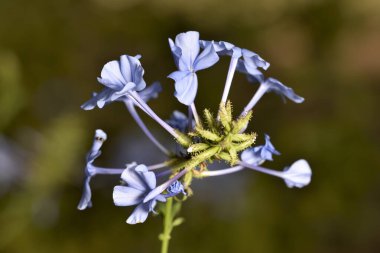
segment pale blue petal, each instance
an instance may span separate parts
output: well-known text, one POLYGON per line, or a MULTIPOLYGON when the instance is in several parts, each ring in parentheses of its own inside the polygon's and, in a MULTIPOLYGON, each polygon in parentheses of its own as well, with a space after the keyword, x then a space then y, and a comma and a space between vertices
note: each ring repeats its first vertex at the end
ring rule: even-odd
MULTIPOLYGON (((170 126, 182 132, 187 132, 187 130, 189 126, 189 120, 187 116, 181 112, 179 111, 174 111, 171 116, 169 120, 166 121, 170 126)), ((195 125, 195 122, 194 123, 195 125)))
POLYGON ((237 65, 236 69, 237 71, 242 73, 247 74, 247 78, 249 82, 256 83, 262 83, 264 80, 264 76, 261 71, 260 71, 255 67, 248 69, 246 67, 243 60, 239 59, 237 65))
POLYGON ((126 169, 125 169, 121 175, 121 179, 125 182, 131 187, 138 189, 142 191, 148 191, 148 188, 143 179, 140 172, 136 172, 135 169, 137 166, 137 164, 135 163, 130 163, 132 164, 128 164, 126 169))
POLYGON ((144 69, 142 67, 140 62, 137 58, 128 56, 128 59, 130 63, 131 67, 132 78, 131 82, 133 82, 137 85, 136 86, 134 90, 139 91, 143 90, 146 86, 146 84, 143 78, 144 73, 144 69))
POLYGON ((188 106, 192 104, 195 98, 197 92, 198 84, 197 75, 194 73, 190 73, 182 79, 176 82, 175 85, 175 95, 180 102, 188 106))
POLYGON ((162 202, 166 202, 166 199, 164 195, 160 194, 161 195, 157 195, 155 199, 156 200, 162 202))
POLYGON ((176 36, 175 43, 181 50, 181 56, 179 60, 178 66, 180 70, 191 70, 193 66, 195 60, 198 55, 200 50, 199 41, 199 33, 194 31, 190 31, 185 33, 181 33, 176 36))
POLYGON ((167 76, 172 79, 176 82, 181 80, 191 73, 190 71, 176 71, 172 72, 172 73, 167 76))
MULTIPOLYGON (((260 146, 260 148, 255 150, 261 158, 262 160, 273 161, 273 156, 271 156, 275 153, 272 152, 274 151, 269 149, 265 146, 260 146)), ((274 150, 275 152, 277 151, 275 150, 274 150)), ((276 154, 280 154, 278 153, 277 153, 276 154)))
POLYGON ((146 185, 148 185, 149 189, 150 190, 156 187, 156 177, 153 171, 148 171, 146 166, 144 165, 138 165, 135 169, 135 170, 137 173, 141 173, 146 185))
POLYGON ((266 134, 265 135, 265 144, 261 150, 261 157, 265 159, 266 160, 268 160, 273 161, 272 154, 279 155, 280 155, 280 152, 276 150, 274 146, 273 145, 270 140, 270 136, 266 134))
POLYGON ((220 42, 214 42, 214 46, 216 51, 220 52, 227 51, 230 56, 231 50, 232 50, 237 47, 231 43, 223 41, 218 41, 220 42))
MULTIPOLYGON (((134 90, 138 91, 144 89, 146 85, 143 77, 144 71, 139 60, 138 61, 139 57, 134 57, 126 55, 122 55, 120 58, 120 61, 112 61, 106 64, 103 68, 101 74, 101 78, 98 78, 98 81, 104 85, 114 90, 119 91, 123 89, 127 84, 131 82, 135 83, 134 90)), ((101 101, 100 104, 104 105, 105 101, 101 101)))
POLYGON ((125 83, 112 81, 108 79, 99 78, 98 76, 97 81, 100 83, 107 87, 107 88, 111 88, 111 89, 116 91, 122 89, 122 88, 124 84, 125 83))
POLYGON ((246 49, 242 49, 242 53, 244 61, 245 64, 247 69, 253 68, 257 68, 259 67, 265 69, 263 70, 267 70, 269 68, 270 64, 263 59, 257 54, 251 51, 246 49))
POLYGON ((104 88, 100 93, 96 94, 89 100, 82 105, 81 106, 82 109, 87 110, 91 110, 97 106, 99 106, 99 108, 101 108, 108 102, 109 102, 111 97, 115 91, 109 88, 104 88), (101 101, 100 103, 100 107, 98 104, 99 101, 101 101))
POLYGON ((298 95, 294 93, 293 89, 286 86, 279 81, 273 78, 269 78, 265 81, 264 85, 270 86, 269 87, 267 91, 267 92, 272 91, 282 96, 284 96, 296 103, 302 103, 304 100, 304 98, 299 96, 298 95))
POLYGON ((113 93, 110 99, 112 101, 114 101, 123 96, 127 95, 129 91, 134 90, 135 90, 136 84, 132 82, 128 82, 120 91, 114 92, 114 95, 113 93))
POLYGON ((218 62, 219 58, 212 45, 207 46, 202 52, 196 59, 194 63, 194 70, 197 71, 208 68, 212 66, 217 62, 218 62))
POLYGON ((146 102, 147 102, 151 99, 157 98, 159 93, 162 91, 162 87, 160 83, 158 82, 154 82, 153 84, 139 92, 139 96, 146 102))
MULTIPOLYGON (((203 48, 205 48, 209 46, 209 45, 213 45, 214 50, 216 51, 218 55, 222 56, 223 55, 227 55, 231 56, 235 53, 236 54, 242 49, 236 47, 232 44, 228 42, 223 41, 219 41, 215 42, 216 41, 210 41, 200 40, 200 46, 203 48), (235 50, 236 48, 237 50, 237 51, 235 50)), ((237 58, 238 57, 242 56, 240 52, 240 56, 236 55, 237 58)))
POLYGON ((249 164, 255 165, 259 165, 266 161, 267 160, 272 161, 273 159, 272 154, 279 155, 281 154, 275 149, 273 145, 270 141, 270 139, 269 135, 265 135, 265 145, 258 146, 244 150, 241 155, 241 160, 249 164))
POLYGON ((289 168, 285 168, 284 172, 283 173, 283 177, 287 186, 290 188, 294 187, 301 188, 309 184, 311 180, 312 172, 310 166, 306 160, 302 159, 300 159, 292 164, 289 168))
MULTIPOLYGON (((199 41, 200 47, 203 49, 210 45, 211 45, 215 42, 214 41, 200 40, 199 41)), ((216 48, 215 50, 217 51, 216 48)))
POLYGON ((148 202, 139 204, 136 208, 135 208, 133 212, 128 218, 126 222, 129 224, 133 224, 142 223, 147 219, 151 206, 151 201, 148 202))
POLYGON ((113 200, 115 205, 118 206, 129 206, 138 204, 142 202, 145 196, 145 192, 135 188, 123 186, 115 186, 113 192, 113 200))
POLYGON ((132 165, 127 167, 122 174, 121 177, 129 186, 140 190, 143 191, 149 191, 155 187, 156 185, 156 178, 154 173, 152 172, 148 172, 148 170, 146 166, 145 165, 141 165, 135 166, 132 165))
POLYGON ((115 60, 116 61, 107 62, 109 63, 105 64, 101 72, 101 78, 98 78, 98 81, 104 85, 112 89, 119 90, 124 86, 125 82, 125 81, 121 73, 120 66, 119 62, 115 60))
POLYGON ((132 81, 132 74, 133 69, 132 67, 129 58, 132 57, 127 55, 124 55, 120 56, 120 67, 121 73, 123 77, 124 80, 128 82, 132 81))
POLYGON ((84 110, 90 110, 94 109, 97 105, 98 98, 97 100, 96 96, 93 96, 92 98, 81 105, 81 108, 84 110))
POLYGON ((239 58, 242 56, 242 49, 237 47, 234 47, 232 50, 232 57, 239 58))
POLYGON ((178 69, 179 67, 179 60, 181 56, 182 52, 182 51, 179 47, 178 48, 175 44, 172 39, 169 38, 169 42, 170 48, 172 52, 175 63, 175 65, 176 65, 178 69))
MULTIPOLYGON (((157 98, 159 93, 162 91, 162 87, 160 83, 158 82, 154 82, 153 84, 139 92, 138 93, 141 98, 142 99, 146 102, 147 102, 151 99, 153 99, 157 98)), ((114 100, 117 101, 123 102, 126 103, 131 100, 130 99, 127 95, 122 95, 124 96, 118 96, 118 98, 114 100)))
POLYGON ((103 99, 99 99, 96 104, 97 104, 98 108, 100 108, 100 109, 104 107, 107 102, 110 102, 107 100, 103 99))
POLYGON ((260 71, 256 69, 256 74, 254 75, 248 74, 247 76, 247 80, 252 83, 262 83, 264 80, 264 76, 260 71))
POLYGON ((264 161, 260 155, 259 151, 258 153, 257 151, 257 147, 255 148, 251 148, 244 150, 241 154, 241 160, 246 163, 254 165, 259 165, 263 163, 264 161))

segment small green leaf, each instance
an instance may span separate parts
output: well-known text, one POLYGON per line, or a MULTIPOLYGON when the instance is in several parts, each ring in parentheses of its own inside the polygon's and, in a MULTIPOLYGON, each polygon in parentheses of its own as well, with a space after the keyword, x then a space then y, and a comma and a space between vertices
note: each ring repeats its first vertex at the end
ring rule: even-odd
POLYGON ((172 226, 175 227, 180 225, 186 220, 182 217, 178 217, 180 218, 177 218, 173 221, 172 226))
POLYGON ((174 218, 180 211, 181 209, 181 205, 182 206, 180 201, 176 201, 173 206, 172 210, 172 214, 174 218))

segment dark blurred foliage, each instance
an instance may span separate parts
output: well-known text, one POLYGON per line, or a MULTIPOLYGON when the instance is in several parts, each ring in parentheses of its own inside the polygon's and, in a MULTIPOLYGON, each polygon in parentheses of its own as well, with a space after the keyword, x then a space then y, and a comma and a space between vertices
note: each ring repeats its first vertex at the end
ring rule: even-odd
MULTIPOLYGON (((96 81, 103 64, 125 53, 132 55, 141 54, 147 82, 161 81, 165 91, 150 105, 164 118, 168 118, 174 109, 186 110, 173 96, 173 82, 165 77, 175 69, 166 39, 186 30, 198 30, 203 39, 224 40, 255 51, 272 64, 266 74, 278 78, 307 99, 303 104, 284 103, 273 94, 266 95, 255 108, 252 129, 259 134, 258 143, 263 143, 263 133, 268 133, 282 155, 267 166, 279 169, 302 157, 310 162, 314 173, 311 185, 301 190, 287 188, 281 180, 249 171, 225 177, 199 180, 194 187, 195 196, 184 204, 182 214, 187 221, 174 231, 170 252, 380 252, 380 220, 380 122, 379 118, 380 98, 380 2, 376 0, 326 0, 306 1, 300 0, 236 1, 102 0, 60 0, 50 1, 0 0, 0 183, 0 252, 93 252, 158 252, 159 244, 157 237, 161 229, 161 217, 150 217, 143 225, 129 226, 124 221, 133 209, 113 207, 111 194, 113 186, 119 182, 117 177, 96 178, 92 181, 94 208, 82 212, 75 210, 81 194, 84 159, 96 128, 103 128, 110 135, 98 164, 117 167, 132 161, 149 163, 161 162, 163 158, 139 130, 121 104, 112 104, 101 110, 81 111, 79 106, 101 87, 96 81)), ((200 85, 196 103, 198 108, 207 107, 215 111, 221 95, 229 61, 223 58, 217 66, 199 74, 200 85)), ((256 88, 248 83, 242 75, 236 75, 230 96, 236 112, 240 111, 256 88)), ((170 146, 174 141, 154 123, 144 117, 161 140, 170 146)))

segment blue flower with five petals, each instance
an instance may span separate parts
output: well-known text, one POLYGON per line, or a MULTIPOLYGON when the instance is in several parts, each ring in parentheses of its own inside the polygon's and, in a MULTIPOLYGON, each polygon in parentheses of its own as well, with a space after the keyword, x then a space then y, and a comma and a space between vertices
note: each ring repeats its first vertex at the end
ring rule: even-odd
POLYGON ((113 196, 114 204, 117 206, 129 206, 138 205, 133 212, 126 221, 130 224, 142 223, 147 219, 149 212, 153 211, 157 203, 157 201, 166 202, 166 198, 161 194, 156 195, 153 199, 145 203, 142 203, 146 195, 152 190, 156 187, 156 177, 154 173, 149 171, 145 165, 137 165, 135 163, 127 165, 127 167, 121 175, 121 179, 128 185, 126 186, 120 185, 114 187, 113 196))
POLYGON ((148 201, 144 203, 143 200, 152 190, 156 188, 156 175, 152 172, 143 164, 139 165, 133 163, 128 165, 121 175, 121 178, 128 186, 123 185, 115 186, 113 193, 113 199, 116 206, 130 206, 137 205, 132 214, 128 217, 127 222, 129 224, 143 223, 147 219, 149 212, 153 212, 158 200, 161 202, 166 202, 166 198, 175 196, 181 192, 185 194, 182 184, 178 181, 174 181, 168 188, 168 194, 162 194, 158 193, 148 201))
POLYGON ((134 57, 126 55, 122 55, 119 61, 115 60, 105 64, 101 72, 101 77, 97 80, 106 87, 99 93, 94 96, 88 101, 83 104, 81 108, 85 110, 91 110, 97 106, 101 108, 107 103, 115 100, 125 95, 130 91, 140 91, 145 88, 146 84, 143 78, 144 71, 139 60, 140 56, 138 55, 134 57))
POLYGON ((177 35, 175 41, 169 39, 169 43, 178 71, 172 72, 168 77, 175 81, 175 95, 180 102, 186 105, 191 105, 193 102, 197 93, 198 83, 196 72, 213 66, 219 59, 219 58, 212 45, 207 46, 202 52, 200 52, 199 33, 194 31, 188 31, 190 32, 182 33, 177 35))

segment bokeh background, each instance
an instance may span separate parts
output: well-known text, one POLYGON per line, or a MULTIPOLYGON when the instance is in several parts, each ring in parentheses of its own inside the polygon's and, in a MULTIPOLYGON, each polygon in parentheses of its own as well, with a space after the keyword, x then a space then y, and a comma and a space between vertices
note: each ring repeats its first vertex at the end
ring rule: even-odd
MULTIPOLYGON (((112 176, 92 180, 94 208, 80 212, 75 208, 81 196, 85 153, 90 148, 95 128, 103 128, 109 135, 97 164, 110 167, 119 167, 132 160, 149 164, 162 161, 163 157, 138 129, 122 104, 115 103, 100 110, 82 111, 79 106, 102 87, 95 80, 104 64, 122 54, 141 54, 147 83, 159 80, 165 88, 159 98, 149 103, 162 118, 168 118, 174 109, 187 111, 173 96, 173 82, 165 77, 175 69, 166 38, 188 30, 198 30, 203 39, 225 40, 257 52, 272 64, 266 74, 277 78, 307 99, 303 104, 283 103, 279 97, 269 93, 255 108, 252 129, 259 134, 258 144, 263 143, 263 134, 268 133, 281 155, 267 166, 279 170, 300 158, 306 158, 314 169, 312 183, 304 189, 288 189, 280 179, 249 171, 225 177, 200 180, 194 187, 195 196, 183 204, 182 215, 187 221, 175 230, 171 242, 171 252, 310 252, 380 252, 380 216, 380 4, 379 0, 266 0, 205 1, 137 0, 0 0, 0 252, 18 253, 71 252, 159 252, 158 234, 161 230, 161 218, 151 216, 146 223, 133 226, 124 223, 133 208, 114 207, 112 200, 112 189, 120 179, 112 176)), ((221 96, 229 61, 223 57, 217 66, 199 73, 200 86, 196 102, 198 108, 207 107, 215 110, 221 96)), ((238 113, 248 101, 256 87, 246 82, 245 76, 236 74, 230 97, 238 113)), ((150 127, 166 145, 173 145, 173 140, 153 122, 143 116, 150 127)))

